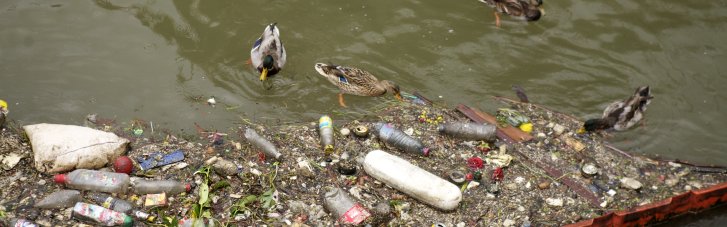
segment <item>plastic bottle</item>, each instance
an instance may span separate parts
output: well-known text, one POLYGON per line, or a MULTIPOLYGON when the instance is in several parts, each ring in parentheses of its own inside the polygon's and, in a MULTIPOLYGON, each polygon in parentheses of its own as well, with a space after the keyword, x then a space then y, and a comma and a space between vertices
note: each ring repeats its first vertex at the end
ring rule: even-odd
POLYGON ((374 129, 377 131, 377 135, 381 140, 386 142, 406 152, 417 154, 422 154, 425 156, 429 156, 429 148, 427 148, 418 140, 409 136, 403 132, 395 128, 390 124, 379 122, 374 125, 374 129))
POLYGON ((440 133, 446 134, 463 139, 470 140, 482 140, 491 141, 495 139, 496 129, 495 125, 474 123, 455 122, 451 123, 442 124, 437 128, 440 133))
MULTIPOLYGON (((7 224, 8 226, 13 227, 36 227, 40 226, 30 221, 25 219, 20 218, 18 219, 11 219, 7 224)), ((1 222, 0 222, 1 225, 3 223, 1 222)))
POLYGON ((54 180, 56 183, 65 184, 65 186, 73 189, 104 192, 125 194, 128 189, 129 181, 129 176, 126 174, 83 169, 78 169, 66 174, 59 174, 54 176, 54 180))
POLYGON ((323 149, 326 156, 328 156, 333 153, 334 149, 333 128, 333 124, 331 118, 327 115, 322 115, 319 120, 319 133, 321 142, 321 146, 323 149))
POLYGON ((129 227, 133 225, 133 218, 123 213, 95 205, 81 202, 79 202, 74 206, 72 216, 83 221, 90 222, 101 225, 106 226, 127 226, 129 227))
POLYGON ((91 199, 98 204, 106 208, 114 210, 119 212, 126 213, 132 209, 133 205, 127 201, 121 199, 115 198, 109 195, 99 193, 95 193, 90 195, 91 199))
POLYGON ((247 128, 244 135, 247 140, 252 144, 262 150, 265 155, 269 157, 272 157, 276 159, 280 159, 282 155, 282 154, 278 152, 274 145, 270 142, 256 133, 256 131, 250 128, 247 128))
POLYGON ((163 192, 169 195, 179 194, 183 192, 189 192, 191 189, 191 184, 187 183, 182 183, 177 181, 171 180, 159 180, 153 181, 141 179, 134 179, 134 192, 139 195, 150 194, 158 194, 163 192))
POLYGON ((148 222, 153 222, 156 220, 156 216, 140 211, 136 210, 132 212, 133 216, 140 220, 142 220, 148 222))
POLYGON ((335 187, 331 187, 326 192, 323 199, 325 208, 330 212, 333 217, 337 217, 338 223, 356 225, 364 221, 372 214, 359 203, 350 198, 342 189, 335 187))
POLYGON ((75 205, 76 203, 81 201, 81 196, 79 191, 75 190, 59 190, 48 195, 40 201, 35 204, 34 207, 44 209, 54 209, 71 207, 75 205))
POLYGON ((418 167, 403 159, 380 150, 375 150, 368 153, 364 159, 363 167, 367 174, 391 187, 396 189, 427 204, 446 211, 456 209, 462 198, 461 190, 455 185, 423 169, 418 167))

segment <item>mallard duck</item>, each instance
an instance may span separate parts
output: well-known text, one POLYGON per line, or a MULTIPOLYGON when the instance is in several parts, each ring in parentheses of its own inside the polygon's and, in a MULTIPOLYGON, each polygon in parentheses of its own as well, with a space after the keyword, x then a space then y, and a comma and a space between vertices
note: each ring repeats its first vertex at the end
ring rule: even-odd
POLYGON ((280 39, 280 35, 279 30, 276 25, 278 23, 272 23, 266 27, 261 36, 255 42, 250 52, 252 65, 261 73, 260 78, 261 81, 266 80, 267 76, 272 76, 279 72, 286 63, 286 54, 284 46, 280 39))
POLYGON ((330 82, 340 88, 339 99, 339 103, 342 107, 346 107, 343 98, 343 93, 348 94, 362 96, 380 96, 385 94, 388 92, 394 95, 397 99, 402 100, 399 87, 394 82, 387 80, 383 80, 379 81, 375 76, 368 72, 358 68, 333 65, 329 65, 322 63, 317 63, 315 66, 316 71, 330 82))
POLYGON ((617 101, 612 103, 604 110, 602 118, 598 119, 588 119, 578 131, 580 133, 602 130, 613 129, 617 131, 623 131, 628 129, 640 121, 647 106, 653 98, 651 95, 649 86, 643 86, 636 89, 634 95, 627 99, 622 101, 617 101))
POLYGON ((544 14, 543 10, 539 8, 542 4, 542 0, 478 0, 495 9, 494 15, 496 19, 496 26, 500 28, 500 20, 499 13, 503 13, 511 16, 515 18, 520 20, 531 21, 536 21, 544 14))
POLYGON ((1 99, 0 100, 0 127, 1 129, 6 120, 6 116, 9 112, 8 109, 7 102, 1 99))

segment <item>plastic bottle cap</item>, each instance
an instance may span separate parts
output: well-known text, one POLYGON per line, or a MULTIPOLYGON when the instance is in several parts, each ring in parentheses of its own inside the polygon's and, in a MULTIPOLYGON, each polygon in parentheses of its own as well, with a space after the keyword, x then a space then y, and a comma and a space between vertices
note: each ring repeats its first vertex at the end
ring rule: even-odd
POLYGON ((430 151, 430 149, 428 148, 423 148, 422 151, 424 156, 428 156, 430 151))
POLYGON ((187 183, 185 186, 186 192, 190 192, 191 190, 191 184, 187 183))
POLYGON ((61 184, 65 184, 67 179, 66 180, 66 175, 64 174, 58 174, 54 176, 54 182, 57 183, 61 184))

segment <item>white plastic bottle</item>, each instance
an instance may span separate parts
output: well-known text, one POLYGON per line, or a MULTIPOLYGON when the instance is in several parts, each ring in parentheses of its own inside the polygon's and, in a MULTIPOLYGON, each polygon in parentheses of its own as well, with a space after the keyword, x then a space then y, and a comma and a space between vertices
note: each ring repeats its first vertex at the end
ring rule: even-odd
POLYGON ((59 174, 54 176, 54 182, 61 184, 65 184, 66 187, 74 189, 83 190, 103 192, 125 194, 128 189, 128 187, 130 180, 128 175, 126 174, 83 169, 78 169, 66 174, 59 174))
POLYGON ((380 150, 375 150, 369 152, 364 159, 363 167, 367 174, 388 185, 406 194, 434 207, 444 210, 452 210, 456 208, 461 200, 462 196, 460 189, 455 185, 423 169, 418 167, 403 159, 380 150))
POLYGON ((275 159, 280 159, 282 155, 272 143, 261 136, 254 130, 248 127, 245 132, 244 137, 253 145, 257 147, 262 150, 262 151, 266 156, 271 157, 275 159))

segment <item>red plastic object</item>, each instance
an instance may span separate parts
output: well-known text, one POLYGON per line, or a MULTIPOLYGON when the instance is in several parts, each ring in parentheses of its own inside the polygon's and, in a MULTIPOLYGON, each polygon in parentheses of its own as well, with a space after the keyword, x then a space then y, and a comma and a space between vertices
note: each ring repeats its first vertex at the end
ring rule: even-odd
POLYGON ((467 160, 467 165, 470 169, 474 170, 478 170, 483 168, 483 160, 480 158, 476 156, 474 157, 472 157, 467 160))
POLYGON ((114 169, 117 173, 123 173, 130 174, 132 171, 133 164, 131 160, 128 156, 120 156, 115 160, 113 165, 114 169))
POLYGON ((61 184, 65 184, 67 179, 66 180, 66 175, 64 174, 59 174, 54 176, 54 182, 57 183, 61 184))
POLYGON ((723 183, 704 189, 690 191, 664 200, 622 211, 618 211, 609 213, 600 217, 571 224, 566 226, 573 227, 602 226, 643 226, 668 219, 675 216, 690 212, 697 212, 723 203, 727 203, 727 181, 723 183))
POLYGON ((492 180, 497 181, 502 181, 504 178, 504 172, 502 168, 500 167, 498 167, 493 171, 492 180))

